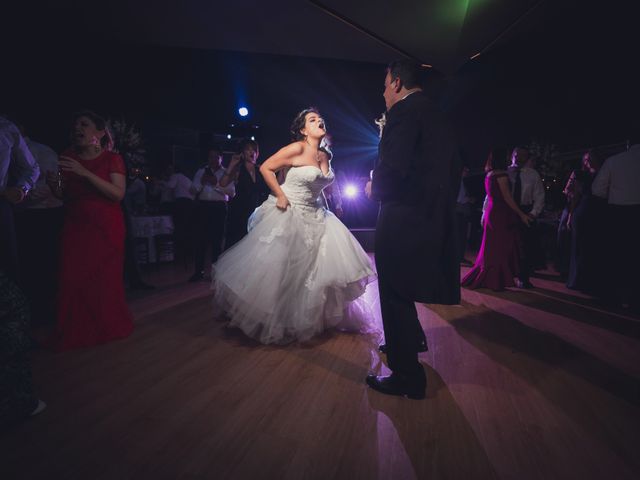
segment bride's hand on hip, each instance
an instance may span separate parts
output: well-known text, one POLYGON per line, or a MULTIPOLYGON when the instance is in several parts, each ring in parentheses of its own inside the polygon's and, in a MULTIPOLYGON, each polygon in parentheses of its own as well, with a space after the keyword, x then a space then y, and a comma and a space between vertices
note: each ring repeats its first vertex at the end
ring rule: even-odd
POLYGON ((283 195, 276 198, 276 205, 278 209, 282 210, 286 210, 290 205, 288 198, 284 195, 283 195))

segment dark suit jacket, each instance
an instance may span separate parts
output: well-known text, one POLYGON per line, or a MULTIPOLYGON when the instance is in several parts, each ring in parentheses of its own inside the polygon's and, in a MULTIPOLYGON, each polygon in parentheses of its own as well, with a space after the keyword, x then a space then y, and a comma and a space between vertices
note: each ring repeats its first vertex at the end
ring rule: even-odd
POLYGON ((460 182, 461 164, 452 129, 445 117, 423 93, 418 92, 395 104, 388 113, 379 148, 379 162, 373 173, 372 186, 372 198, 381 202, 381 206, 376 229, 375 245, 376 263, 379 275, 398 292, 416 301, 427 303, 458 304, 460 299, 460 287, 455 206, 460 182))

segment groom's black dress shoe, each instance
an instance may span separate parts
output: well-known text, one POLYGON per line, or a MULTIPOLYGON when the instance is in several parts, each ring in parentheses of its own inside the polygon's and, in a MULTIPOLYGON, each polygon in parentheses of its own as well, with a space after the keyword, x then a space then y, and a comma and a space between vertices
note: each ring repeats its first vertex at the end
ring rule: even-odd
MULTIPOLYGON (((426 352, 428 351, 428 347, 425 341, 421 341, 418 348, 418 352, 426 352)), ((382 353, 387 354, 387 344, 383 344, 379 346, 379 351, 382 353)))
POLYGON ((367 375, 366 382, 369 387, 381 393, 389 395, 403 396, 417 400, 425 398, 426 385, 426 381, 421 379, 416 380, 396 374, 392 374, 389 376, 383 376, 367 375))

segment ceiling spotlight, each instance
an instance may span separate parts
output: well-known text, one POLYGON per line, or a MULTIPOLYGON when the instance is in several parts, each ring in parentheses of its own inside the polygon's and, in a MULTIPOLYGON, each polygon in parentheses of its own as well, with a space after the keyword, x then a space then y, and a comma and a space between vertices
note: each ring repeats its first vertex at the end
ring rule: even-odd
POLYGON ((255 142, 256 141, 256 137, 252 136, 251 135, 251 140, 255 142))
POLYGON ((231 134, 227 134, 227 139, 231 140, 232 139, 232 135, 231 134))
POLYGON ((249 113, 248 109, 246 107, 242 107, 238 109, 238 112, 241 117, 246 117, 249 113))

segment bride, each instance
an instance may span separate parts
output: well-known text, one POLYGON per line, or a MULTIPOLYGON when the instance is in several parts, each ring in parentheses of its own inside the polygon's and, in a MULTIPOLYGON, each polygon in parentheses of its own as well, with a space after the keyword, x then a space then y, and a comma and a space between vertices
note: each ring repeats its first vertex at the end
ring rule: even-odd
POLYGON ((369 258, 345 226, 322 205, 322 190, 335 180, 328 156, 319 154, 320 143, 326 134, 325 122, 317 110, 310 108, 298 113, 291 127, 292 143, 282 148, 261 165, 260 172, 273 193, 250 217, 248 226, 249 232, 242 240, 224 253, 212 267, 212 287, 215 291, 214 304, 230 318, 230 327, 238 327, 247 335, 265 344, 282 344, 294 341, 305 341, 327 329, 334 328, 364 332, 374 330, 362 297, 366 287, 375 277, 369 258), (283 170, 287 174, 282 185, 277 182, 276 173, 283 170))

